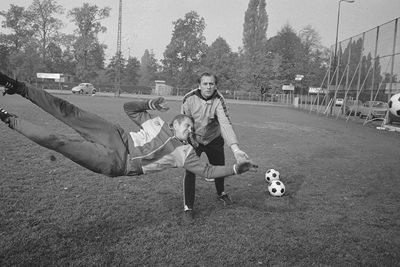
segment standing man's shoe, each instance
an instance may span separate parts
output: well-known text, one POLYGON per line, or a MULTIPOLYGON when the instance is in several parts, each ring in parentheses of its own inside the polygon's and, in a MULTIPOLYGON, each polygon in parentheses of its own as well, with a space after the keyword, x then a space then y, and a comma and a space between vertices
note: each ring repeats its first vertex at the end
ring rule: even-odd
POLYGON ((230 205, 234 204, 233 200, 231 198, 228 193, 223 192, 220 196, 217 197, 219 201, 223 202, 224 206, 230 205))
POLYGON ((194 211, 191 209, 187 209, 189 210, 184 211, 184 220, 186 224, 190 224, 194 222, 194 211))

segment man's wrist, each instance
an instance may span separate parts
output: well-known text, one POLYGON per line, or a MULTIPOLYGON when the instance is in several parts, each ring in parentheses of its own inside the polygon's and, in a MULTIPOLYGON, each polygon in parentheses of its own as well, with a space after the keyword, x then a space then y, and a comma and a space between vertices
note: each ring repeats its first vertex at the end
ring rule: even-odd
POLYGON ((239 151, 240 151, 240 150, 237 144, 233 144, 232 146, 231 144, 231 149, 233 153, 235 153, 239 151))

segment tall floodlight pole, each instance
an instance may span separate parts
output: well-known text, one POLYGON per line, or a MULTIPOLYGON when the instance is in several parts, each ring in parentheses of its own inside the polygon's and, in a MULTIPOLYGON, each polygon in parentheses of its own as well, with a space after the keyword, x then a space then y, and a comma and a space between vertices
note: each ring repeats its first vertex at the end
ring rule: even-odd
MULTIPOLYGON (((336 78, 335 87, 336 85, 334 97, 333 101, 337 100, 336 99, 336 92, 337 94, 339 83, 338 85, 339 79, 339 71, 340 59, 339 61, 337 57, 338 43, 338 33, 339 29, 340 13, 341 2, 353 3, 356 1, 352 0, 339 0, 338 4, 337 23, 336 31, 335 46, 333 63, 334 70, 333 74, 337 76, 331 78, 333 82, 333 78, 337 77, 336 78)), ((330 113, 332 113, 334 104, 332 101, 332 104, 330 108, 330 113)))
POLYGON ((356 1, 352 0, 340 0, 338 4, 337 24, 336 31, 335 47, 334 56, 334 66, 338 64, 339 64, 337 58, 338 39, 339 24, 340 18, 340 12, 341 2, 353 3, 356 1))
POLYGON ((121 36, 122 8, 122 0, 120 0, 119 3, 119 8, 118 27, 117 44, 116 61, 115 80, 115 92, 114 96, 116 97, 120 97, 121 85, 121 63, 122 59, 121 50, 121 36))

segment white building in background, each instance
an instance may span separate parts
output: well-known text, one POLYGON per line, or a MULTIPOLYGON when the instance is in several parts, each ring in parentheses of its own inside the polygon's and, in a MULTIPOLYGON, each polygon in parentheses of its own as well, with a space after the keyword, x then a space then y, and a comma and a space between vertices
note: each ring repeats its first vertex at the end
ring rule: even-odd
POLYGON ((155 95, 160 95, 165 96, 172 95, 173 87, 165 84, 165 81, 161 80, 155 80, 155 87, 153 90, 152 94, 155 95))
POLYGON ((285 92, 289 91, 290 92, 294 92, 295 86, 292 84, 285 84, 283 85, 282 86, 282 90, 285 92))

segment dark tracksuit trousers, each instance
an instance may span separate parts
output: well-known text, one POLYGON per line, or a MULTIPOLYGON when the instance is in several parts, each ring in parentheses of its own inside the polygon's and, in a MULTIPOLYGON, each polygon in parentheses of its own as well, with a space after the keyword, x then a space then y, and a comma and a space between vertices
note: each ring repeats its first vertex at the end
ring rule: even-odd
POLYGON ((9 126, 33 141, 42 146, 60 153, 80 165, 94 172, 103 174, 111 177, 125 175, 129 151, 128 148, 128 135, 118 124, 113 124, 94 114, 85 111, 64 100, 32 86, 26 85, 21 95, 28 99, 48 113, 69 126, 75 130, 80 136, 73 137, 52 132, 28 121, 17 117, 11 117, 9 126))
MULTIPOLYGON (((213 141, 206 145, 200 144, 195 150, 197 155, 200 157, 203 152, 206 153, 208 159, 210 164, 217 166, 221 166, 225 165, 224 144, 224 139, 220 136, 213 140, 213 141)), ((196 178, 195 174, 186 170, 183 182, 184 194, 184 203, 188 208, 193 209, 195 198, 195 182, 196 178)), ((219 178, 214 180, 216 189, 218 195, 221 195, 224 190, 224 178, 219 178)))

